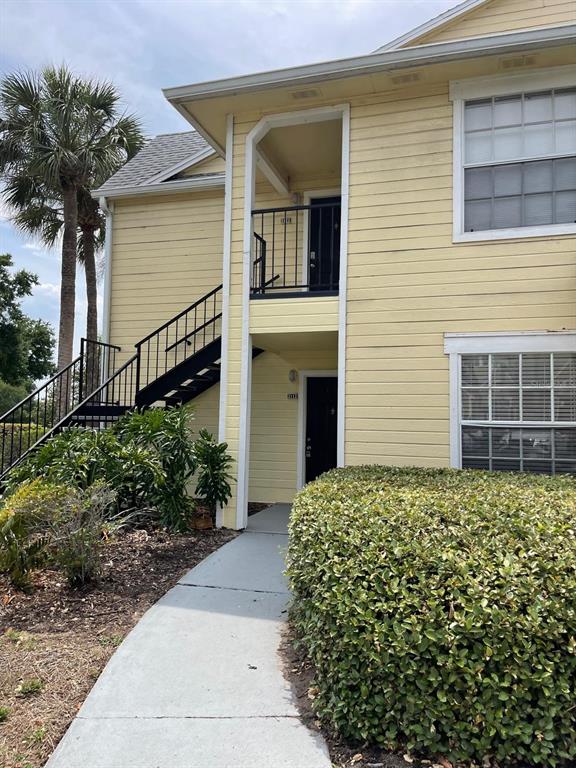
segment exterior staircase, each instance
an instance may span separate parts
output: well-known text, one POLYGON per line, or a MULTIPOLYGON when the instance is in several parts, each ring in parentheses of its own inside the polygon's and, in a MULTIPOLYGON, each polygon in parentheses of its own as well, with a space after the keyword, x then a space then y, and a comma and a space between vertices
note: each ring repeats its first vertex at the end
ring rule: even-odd
MULTIPOLYGON (((221 284, 135 344, 136 353, 117 368, 116 361, 120 347, 83 339, 79 357, 0 418, 0 480, 28 454, 60 431, 72 427, 102 429, 111 425, 127 412, 136 408, 165 407, 185 404, 220 381, 221 367, 222 286, 221 284)), ((263 350, 254 350, 255 357, 263 350)))

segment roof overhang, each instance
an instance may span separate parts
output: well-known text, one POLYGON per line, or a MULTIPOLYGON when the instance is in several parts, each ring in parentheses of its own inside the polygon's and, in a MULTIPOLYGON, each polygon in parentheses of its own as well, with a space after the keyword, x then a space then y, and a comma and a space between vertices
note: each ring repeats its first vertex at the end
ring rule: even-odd
POLYGON ((173 181, 143 185, 130 186, 107 189, 102 188, 92 191, 92 197, 97 199, 103 197, 106 199, 112 199, 148 195, 156 195, 171 194, 194 191, 199 191, 222 188, 224 187, 225 179, 225 173, 221 173, 200 177, 190 177, 173 181))
POLYGON ((255 108, 256 101, 249 102, 248 96, 297 88, 302 90, 320 82, 328 84, 352 78, 370 78, 382 73, 478 58, 499 56, 573 45, 576 41, 576 24, 494 35, 385 51, 361 56, 314 64, 164 89, 163 93, 169 102, 222 154, 225 138, 225 114, 239 110, 255 108))

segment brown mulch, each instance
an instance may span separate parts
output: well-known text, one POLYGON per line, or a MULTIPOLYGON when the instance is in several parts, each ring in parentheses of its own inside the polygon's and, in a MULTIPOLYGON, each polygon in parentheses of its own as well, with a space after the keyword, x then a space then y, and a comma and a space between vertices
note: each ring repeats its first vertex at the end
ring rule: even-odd
POLYGON ((170 535, 163 532, 136 531, 122 534, 105 545, 102 572, 99 582, 91 589, 71 590, 60 572, 45 570, 34 575, 32 590, 27 594, 13 590, 5 578, 0 575, 0 767, 5 768, 41 768, 53 750, 114 650, 146 610, 170 588, 189 569, 237 534, 230 531, 206 530, 183 535, 170 535), (19 686, 31 683, 37 690, 24 695, 19 686), (2 723, 2 706, 9 709, 7 720, 2 723))
POLYGON ((322 735, 326 741, 334 768, 421 768, 436 765, 440 768, 449 768, 449 762, 435 764, 432 760, 419 761, 412 756, 395 753, 375 747, 348 744, 331 731, 323 727, 314 714, 312 707, 314 669, 304 652, 295 642, 295 637, 289 627, 285 630, 280 650, 284 675, 291 684, 301 717, 308 727, 322 735))

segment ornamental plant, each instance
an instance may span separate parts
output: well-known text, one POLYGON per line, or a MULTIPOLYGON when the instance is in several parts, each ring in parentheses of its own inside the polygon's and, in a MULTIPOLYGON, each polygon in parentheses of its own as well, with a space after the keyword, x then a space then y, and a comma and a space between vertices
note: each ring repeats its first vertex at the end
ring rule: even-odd
POLYGON ((315 712, 331 728, 350 740, 412 750, 426 756, 444 756, 455 762, 494 759, 501 765, 569 766, 576 765, 576 483, 573 478, 417 468, 361 467, 330 471, 298 493, 291 516, 288 569, 294 600, 290 617, 315 667, 315 712))

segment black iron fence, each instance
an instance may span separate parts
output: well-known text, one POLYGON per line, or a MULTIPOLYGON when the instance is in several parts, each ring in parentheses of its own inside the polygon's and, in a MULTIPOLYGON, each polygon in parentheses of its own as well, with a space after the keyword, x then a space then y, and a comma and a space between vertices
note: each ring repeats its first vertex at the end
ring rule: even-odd
POLYGON ((327 202, 279 208, 256 209, 252 211, 253 233, 253 256, 251 282, 251 294, 256 297, 307 293, 324 294, 337 294, 339 282, 341 202, 327 202))
POLYGON ((114 369, 118 347, 82 338, 80 355, 64 368, 50 378, 35 391, 0 417, 0 474, 27 453, 73 409, 100 386, 101 382, 109 378, 114 369))

